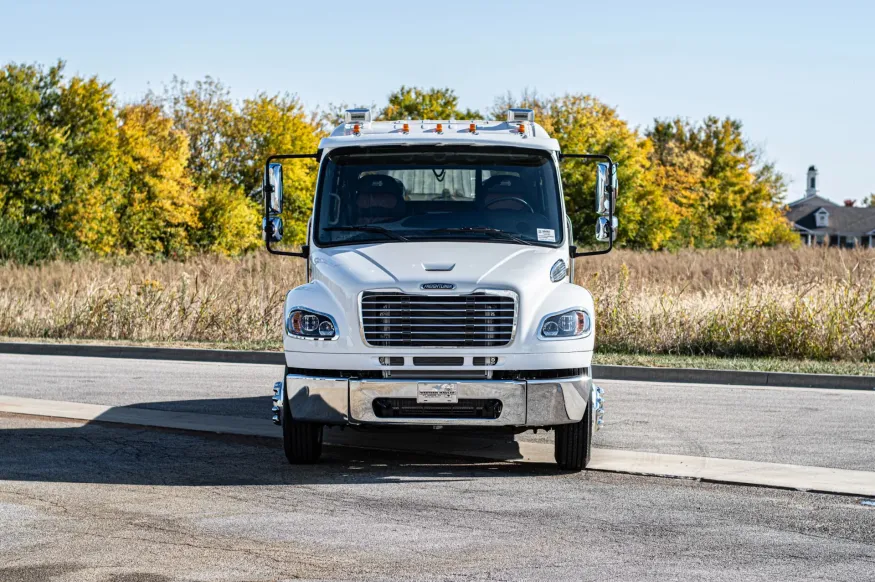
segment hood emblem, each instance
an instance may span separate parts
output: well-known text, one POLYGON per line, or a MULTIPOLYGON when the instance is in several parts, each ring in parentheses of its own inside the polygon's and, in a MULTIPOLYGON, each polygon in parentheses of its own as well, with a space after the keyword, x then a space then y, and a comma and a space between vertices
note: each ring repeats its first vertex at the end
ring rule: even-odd
POLYGON ((452 283, 424 283, 419 286, 423 290, 452 290, 456 288, 456 285, 452 283))

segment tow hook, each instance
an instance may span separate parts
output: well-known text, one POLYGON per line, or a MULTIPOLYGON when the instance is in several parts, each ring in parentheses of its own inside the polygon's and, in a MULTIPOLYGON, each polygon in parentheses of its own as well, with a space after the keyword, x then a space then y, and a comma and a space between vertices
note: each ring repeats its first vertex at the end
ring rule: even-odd
POLYGON ((604 412, 605 400, 604 391, 601 387, 593 385, 593 407, 595 420, 596 430, 598 430, 604 425, 604 412))
POLYGON ((272 411, 273 415, 272 420, 275 425, 280 425, 282 421, 282 416, 283 394, 284 382, 276 382, 273 387, 273 392, 272 403, 273 401, 272 411))

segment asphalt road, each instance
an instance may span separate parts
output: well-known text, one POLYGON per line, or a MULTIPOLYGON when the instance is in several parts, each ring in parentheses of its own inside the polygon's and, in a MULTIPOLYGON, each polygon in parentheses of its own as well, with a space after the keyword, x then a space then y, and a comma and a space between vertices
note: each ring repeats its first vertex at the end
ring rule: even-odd
POLYGON ((773 580, 870 580, 875 572, 875 511, 858 498, 593 472, 562 474, 549 465, 479 464, 357 449, 329 448, 324 464, 304 467, 288 466, 275 442, 0 415, 0 581, 116 581, 330 579, 518 579, 633 580, 644 579, 773 580))
MULTIPOLYGON (((222 436, 0 414, 0 581, 162 582, 172 580, 383 579, 766 580, 875 580, 875 499, 595 472, 561 473, 552 465, 472 462, 457 459, 337 447, 327 448, 323 464, 289 467, 275 439, 222 436)), ((609 398, 607 426, 596 435, 596 446, 868 470, 875 468, 875 393, 604 382, 609 398)), ((0 355, 0 395, 264 418, 268 412, 270 387, 282 370, 271 366, 0 355)), ((521 438, 539 440, 551 437, 542 433, 521 438)))
MULTIPOLYGON (((837 468, 875 471, 875 392, 602 381, 607 394, 606 426, 595 435, 594 443, 597 447, 837 468)), ((98 404, 264 418, 269 415, 271 387, 283 374, 280 366, 43 356, 0 355, 0 394, 98 404)), ((549 442, 553 433, 525 434, 517 438, 549 442)))

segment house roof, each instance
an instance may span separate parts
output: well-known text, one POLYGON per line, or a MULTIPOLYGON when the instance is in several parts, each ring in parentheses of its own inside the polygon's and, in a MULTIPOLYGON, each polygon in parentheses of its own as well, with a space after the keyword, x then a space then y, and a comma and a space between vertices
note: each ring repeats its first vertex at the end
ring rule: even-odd
POLYGON ((786 215, 789 220, 796 225, 807 230, 820 232, 826 234, 865 235, 875 230, 875 207, 866 207, 862 208, 839 206, 834 204, 830 206, 822 204, 801 204, 790 208, 786 215), (829 213, 828 227, 817 227, 815 215, 822 208, 829 213))
POLYGON ((839 205, 829 200, 817 195, 807 197, 788 203, 788 206, 793 207, 803 205, 812 205, 816 207, 821 206, 832 207, 836 207, 839 205))

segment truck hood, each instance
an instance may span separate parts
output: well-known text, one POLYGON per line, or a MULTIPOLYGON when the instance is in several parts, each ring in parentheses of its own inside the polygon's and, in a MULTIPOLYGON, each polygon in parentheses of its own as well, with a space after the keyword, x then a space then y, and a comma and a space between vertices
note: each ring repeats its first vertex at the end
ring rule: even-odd
POLYGON ((468 292, 480 288, 497 288, 510 289, 522 293, 533 288, 552 285, 548 272, 556 261, 563 257, 567 261, 567 250, 505 243, 447 241, 443 242, 421 242, 387 243, 315 249, 312 256, 313 280, 324 284, 336 294, 347 295, 367 289, 390 288, 410 292, 421 292, 421 285, 429 283, 446 283, 455 285, 456 292, 468 292))

